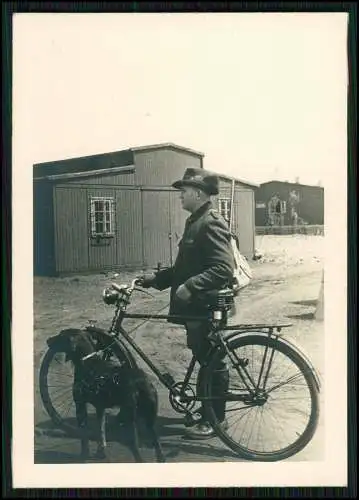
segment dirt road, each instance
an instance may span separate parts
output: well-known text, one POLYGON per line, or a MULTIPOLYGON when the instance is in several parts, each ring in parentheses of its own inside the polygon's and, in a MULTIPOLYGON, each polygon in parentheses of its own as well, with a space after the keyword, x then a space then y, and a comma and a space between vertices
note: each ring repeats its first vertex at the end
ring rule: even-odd
MULTIPOLYGON (((254 274, 253 283, 242 292, 235 317, 231 318, 232 323, 267 323, 289 322, 294 325, 286 333, 286 337, 293 340, 307 353, 323 380, 324 370, 324 324, 312 318, 321 281, 323 237, 302 236, 276 237, 266 236, 257 238, 257 248, 264 258, 251 264, 254 274)), ((51 279, 35 278, 35 330, 34 334, 35 406, 35 463, 78 463, 79 442, 66 436, 60 431, 54 428, 42 406, 38 389, 38 371, 41 359, 46 347, 46 337, 67 326, 83 326, 88 319, 97 318, 99 326, 108 327, 112 310, 102 304, 101 291, 107 282, 101 275, 51 279)), ((161 442, 169 462, 194 462, 241 461, 216 438, 200 442, 187 441, 182 438, 184 428, 181 417, 171 409, 166 391, 158 385, 160 397, 160 423, 161 442)), ((190 355, 185 346, 185 336, 182 329, 163 323, 150 323, 134 332, 136 340, 154 362, 180 379, 190 355)), ((304 450, 288 460, 293 461, 318 461, 324 458, 324 421, 322 412, 318 429, 312 441, 304 450)), ((117 428, 113 429, 109 425, 109 437, 108 462, 134 462, 131 454, 121 443, 121 431, 117 428)), ((165 307, 168 301, 168 292, 154 292, 155 299, 139 296, 130 309, 140 306, 152 311, 165 307)), ((119 279, 124 283, 133 276, 124 272, 119 279)), ((148 460, 153 461, 152 451, 148 450, 148 460)), ((321 395, 322 405, 324 400, 324 386, 321 395)))

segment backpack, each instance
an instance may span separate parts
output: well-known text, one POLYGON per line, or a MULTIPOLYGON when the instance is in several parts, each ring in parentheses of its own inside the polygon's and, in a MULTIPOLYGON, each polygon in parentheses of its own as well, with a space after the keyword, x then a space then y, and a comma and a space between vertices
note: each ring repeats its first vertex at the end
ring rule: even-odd
POLYGON ((248 262, 244 256, 242 256, 239 250, 239 246, 237 237, 231 232, 231 245, 234 257, 234 267, 232 287, 236 294, 241 289, 247 286, 250 282, 253 276, 248 262))
POLYGON ((233 212, 234 203, 235 187, 235 181, 233 178, 231 189, 231 206, 230 215, 228 223, 229 228, 231 236, 231 245, 234 257, 234 269, 232 283, 232 287, 235 295, 238 295, 239 290, 247 286, 250 282, 252 278, 252 273, 248 263, 244 256, 242 256, 239 250, 239 244, 237 236, 232 232, 233 212))

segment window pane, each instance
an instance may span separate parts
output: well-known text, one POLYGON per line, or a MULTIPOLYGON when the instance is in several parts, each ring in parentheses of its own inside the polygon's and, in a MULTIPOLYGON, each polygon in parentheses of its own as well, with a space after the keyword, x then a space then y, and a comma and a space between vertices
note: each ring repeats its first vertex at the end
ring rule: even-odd
POLYGON ((96 199, 91 198, 91 226, 93 234, 104 234, 108 233, 112 234, 113 223, 114 215, 113 206, 114 208, 114 201, 112 198, 96 199))
POLYGON ((230 218, 230 213, 231 201, 228 199, 219 199, 219 211, 223 218, 224 217, 228 222, 230 218))

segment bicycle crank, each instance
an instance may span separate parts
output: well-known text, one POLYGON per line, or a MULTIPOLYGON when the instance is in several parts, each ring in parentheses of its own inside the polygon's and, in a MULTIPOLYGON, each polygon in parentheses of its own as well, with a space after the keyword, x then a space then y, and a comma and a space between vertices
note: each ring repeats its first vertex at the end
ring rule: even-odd
POLYGON ((178 382, 172 386, 169 393, 169 400, 172 407, 176 412, 181 413, 189 414, 194 407, 195 403, 195 393, 191 386, 189 385, 184 386, 183 382, 178 382))

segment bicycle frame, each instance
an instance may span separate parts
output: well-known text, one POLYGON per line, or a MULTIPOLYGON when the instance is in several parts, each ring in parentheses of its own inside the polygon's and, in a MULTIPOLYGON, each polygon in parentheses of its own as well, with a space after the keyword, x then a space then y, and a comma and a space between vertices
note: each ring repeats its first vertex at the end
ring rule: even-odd
MULTIPOLYGON (((225 341, 219 336, 215 336, 216 333, 223 330, 228 331, 236 331, 237 334, 246 333, 250 331, 266 330, 269 336, 273 335, 274 328, 280 331, 282 327, 290 325, 270 326, 261 324, 255 325, 229 325, 201 316, 184 316, 157 314, 149 314, 127 313, 125 309, 118 307, 115 314, 110 330, 110 334, 116 338, 123 337, 128 343, 157 377, 162 384, 170 391, 173 391, 173 386, 177 383, 170 373, 162 373, 160 370, 130 336, 128 332, 123 328, 122 323, 124 319, 167 320, 180 320, 182 324, 188 321, 207 321, 210 329, 210 335, 215 337, 213 344, 214 348, 220 346, 225 349, 242 380, 249 394, 254 395, 259 388, 260 378, 257 385, 249 374, 243 361, 234 356, 228 349, 225 341)), ((191 396, 183 394, 193 373, 194 368, 197 361, 196 357, 192 356, 190 363, 187 368, 184 380, 180 382, 183 390, 176 393, 186 401, 202 401, 206 398, 197 395, 191 396)), ((228 397, 225 399, 236 401, 245 401, 246 396, 238 394, 236 396, 228 397)), ((267 355, 267 349, 262 363, 261 376, 263 371, 267 355)), ((270 366, 266 369, 268 374, 270 366)))
MULTIPOLYGON (((161 372, 157 366, 152 362, 146 354, 130 336, 128 332, 123 327, 121 322, 125 319, 160 319, 167 320, 180 319, 183 321, 198 320, 202 321, 206 318, 201 317, 185 316, 162 315, 158 314, 157 315, 147 314, 134 314, 121 311, 120 312, 117 319, 115 319, 115 326, 111 328, 116 337, 122 336, 130 345, 133 349, 147 365, 165 387, 170 390, 176 382, 170 374, 161 372)), ((189 366, 188 366, 183 384, 186 385, 191 377, 197 360, 195 356, 192 356, 189 366)))

